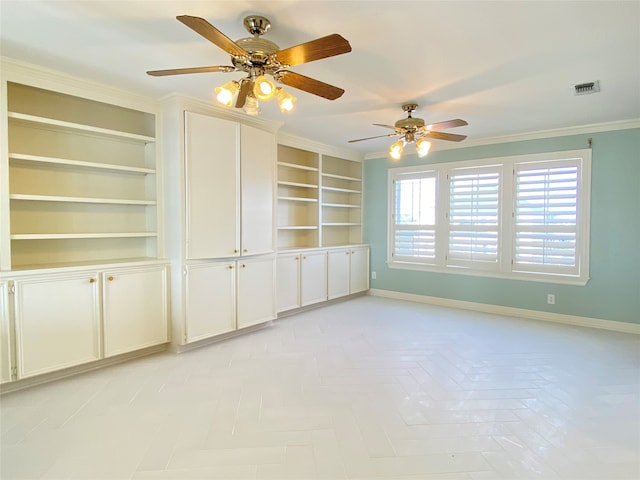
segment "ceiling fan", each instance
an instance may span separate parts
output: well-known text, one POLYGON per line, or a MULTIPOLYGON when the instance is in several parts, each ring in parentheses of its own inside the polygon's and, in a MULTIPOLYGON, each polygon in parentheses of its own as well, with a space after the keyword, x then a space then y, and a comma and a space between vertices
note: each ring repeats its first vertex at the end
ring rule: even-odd
POLYGON ((415 142, 419 157, 427 155, 431 145, 428 138, 458 142, 465 139, 466 135, 453 134, 441 132, 444 129, 468 125, 467 121, 460 119, 456 119, 425 125, 424 119, 412 117, 412 112, 416 110, 418 105, 413 103, 409 103, 402 106, 403 111, 407 112, 407 118, 402 119, 395 122, 394 126, 383 124, 373 124, 382 127, 393 129, 394 133, 352 140, 347 143, 350 143, 390 136, 399 136, 404 137, 391 145, 389 152, 392 158, 397 160, 401 157, 403 150, 405 144, 415 142))
POLYGON ((246 113, 255 114, 259 113, 258 100, 268 100, 274 96, 278 99, 281 110, 287 111, 292 109, 295 98, 273 83, 265 74, 270 75, 278 82, 333 101, 343 95, 344 90, 312 78, 287 70, 290 67, 317 60, 350 52, 351 47, 348 41, 338 34, 333 34, 281 50, 277 44, 260 37, 272 26, 266 17, 256 15, 248 16, 244 19, 243 25, 252 36, 233 41, 212 25, 202 18, 186 15, 175 17, 181 22, 229 54, 232 65, 196 67, 148 71, 147 75, 158 76, 212 72, 243 72, 249 75, 239 81, 231 81, 216 89, 218 101, 230 107, 236 94, 235 108, 245 108, 246 113))

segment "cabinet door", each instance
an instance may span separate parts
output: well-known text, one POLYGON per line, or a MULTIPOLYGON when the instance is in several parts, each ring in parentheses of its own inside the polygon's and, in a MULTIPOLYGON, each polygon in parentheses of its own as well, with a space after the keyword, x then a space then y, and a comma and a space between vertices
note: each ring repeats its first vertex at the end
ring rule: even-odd
POLYGON ((350 280, 349 276, 350 270, 350 258, 351 250, 347 249, 342 249, 338 250, 333 250, 328 252, 328 273, 327 277, 328 291, 328 299, 336 298, 348 295, 350 292, 350 280))
POLYGON ((299 294, 300 286, 300 273, 299 269, 300 259, 300 255, 296 254, 288 255, 279 255, 276 262, 276 281, 277 303, 277 311, 280 312, 300 307, 300 298, 299 294))
POLYGON ((25 378, 100 359, 100 322, 97 280, 97 275, 92 272, 63 275, 54 277, 22 279, 15 281, 15 299, 16 345, 18 378, 25 378))
POLYGON ((235 320, 236 315, 235 262, 224 262, 222 263, 210 263, 190 265, 186 267, 186 342, 192 342, 235 330, 236 325, 235 320))
POLYGON ((241 219, 242 253, 251 255, 256 254, 270 253, 274 251, 274 191, 276 167, 276 143, 274 134, 252 127, 242 125, 241 130, 241 219))
POLYGON ((4 383, 11 380, 11 348, 9 324, 8 299, 8 287, 7 282, 0 282, 0 383, 4 383))
POLYGON ((269 321, 275 318, 275 261, 273 257, 260 257, 237 261, 238 269, 237 325, 241 328, 269 321))
POLYGON ((186 200, 186 258, 193 259, 217 258, 236 256, 239 252, 239 204, 238 189, 239 167, 239 125, 234 122, 185 111, 185 166, 186 200))
POLYGON ((116 269, 102 273, 103 299, 104 354, 108 357, 168 342, 167 309, 166 280, 166 269, 163 265, 154 267, 131 269, 116 269))
POLYGON ((321 252, 303 253, 301 261, 301 305, 303 306, 327 300, 327 284, 326 261, 326 252, 321 252))
POLYGON ((367 290, 369 289, 369 249, 365 247, 359 247, 357 248, 352 248, 350 256, 351 260, 350 291, 350 293, 355 293, 367 290))

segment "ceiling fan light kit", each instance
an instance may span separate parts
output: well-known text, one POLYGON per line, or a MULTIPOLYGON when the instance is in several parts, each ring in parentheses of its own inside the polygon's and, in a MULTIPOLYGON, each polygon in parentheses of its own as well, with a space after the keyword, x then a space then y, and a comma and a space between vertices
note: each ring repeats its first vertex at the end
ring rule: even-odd
POLYGON ((412 113, 419 107, 414 103, 409 103, 402 106, 403 111, 407 112, 407 118, 396 121, 394 125, 374 124, 374 125, 383 127, 393 129, 394 133, 352 140, 348 141, 350 143, 385 137, 400 136, 402 138, 391 145, 389 149, 389 156, 394 160, 401 160, 405 144, 415 143, 416 151, 419 157, 424 157, 429 153, 431 146, 430 138, 442 140, 459 142, 465 139, 466 135, 453 134, 441 132, 441 130, 461 126, 468 125, 467 121, 460 119, 456 119, 425 125, 424 119, 412 117, 412 113))
POLYGON ((335 100, 344 94, 342 89, 288 70, 293 66, 350 52, 351 47, 348 41, 337 33, 281 50, 277 44, 261 37, 271 26, 270 21, 265 17, 254 15, 245 18, 243 24, 252 37, 240 39, 234 42, 212 25, 202 18, 185 15, 180 15, 178 20, 229 54, 233 66, 210 66, 148 71, 148 75, 155 76, 215 72, 243 72, 249 75, 239 81, 230 81, 214 89, 216 100, 221 104, 228 107, 242 108, 248 115, 258 115, 260 111, 260 101, 268 101, 275 97, 282 112, 290 112, 297 99, 265 75, 270 75, 275 81, 330 100, 335 100))

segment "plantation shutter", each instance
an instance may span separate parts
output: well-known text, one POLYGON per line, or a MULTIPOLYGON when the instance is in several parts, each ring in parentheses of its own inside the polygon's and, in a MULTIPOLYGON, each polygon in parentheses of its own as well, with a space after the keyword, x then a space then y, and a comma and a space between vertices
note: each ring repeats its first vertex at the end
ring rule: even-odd
POLYGON ((578 228, 579 160, 562 160, 560 161, 544 162, 516 165, 515 176, 515 209, 514 270, 518 271, 575 274, 579 274, 579 264, 577 244, 578 228))
POLYGON ((449 174, 449 225, 447 265, 485 269, 498 269, 500 204, 500 172, 498 166, 491 166, 480 168, 467 168, 451 170, 449 174))
POLYGON ((435 230, 436 208, 436 195, 437 181, 435 171, 396 175, 394 180, 393 237, 393 256, 395 260, 400 261, 404 258, 414 262, 433 263, 436 253, 435 230))

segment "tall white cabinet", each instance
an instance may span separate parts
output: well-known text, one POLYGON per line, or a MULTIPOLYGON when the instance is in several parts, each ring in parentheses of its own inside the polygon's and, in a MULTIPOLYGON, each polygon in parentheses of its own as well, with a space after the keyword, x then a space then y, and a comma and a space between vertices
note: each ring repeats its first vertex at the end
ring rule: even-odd
POLYGON ((274 227, 276 164, 276 131, 280 125, 248 117, 180 96, 165 98, 163 119, 167 209, 164 222, 168 248, 175 274, 172 278, 172 313, 174 342, 178 348, 199 341, 272 320, 276 315, 275 276, 275 232, 274 227))
POLYGON ((163 258, 163 240, 159 224, 163 203, 160 189, 162 172, 157 160, 158 106, 154 100, 4 58, 1 71, 0 174, 0 357, 3 382, 26 379, 72 367, 78 368, 114 356, 164 344, 169 341, 167 315, 167 263, 163 258))

